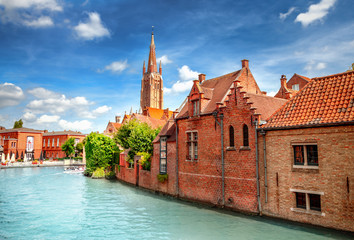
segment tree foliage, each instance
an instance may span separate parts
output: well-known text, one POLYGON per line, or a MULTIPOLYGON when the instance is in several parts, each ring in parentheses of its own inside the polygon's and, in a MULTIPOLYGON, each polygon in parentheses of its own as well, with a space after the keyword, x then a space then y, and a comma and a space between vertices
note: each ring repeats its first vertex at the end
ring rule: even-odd
POLYGON ((153 152, 153 146, 152 142, 158 134, 161 128, 156 129, 152 129, 147 123, 143 123, 135 120, 132 120, 120 127, 117 133, 113 139, 121 146, 126 149, 130 149, 129 156, 130 158, 139 152, 144 152, 152 154, 153 152))
POLYGON ((14 122, 14 124, 13 128, 22 128, 23 127, 23 123, 22 119, 19 120, 14 122))
POLYGON ((66 156, 66 157, 70 157, 71 158, 75 153, 75 140, 72 136, 71 138, 67 139, 61 147, 61 149, 65 152, 66 156))
POLYGON ((105 169, 110 166, 114 165, 114 161, 113 157, 114 153, 119 152, 119 149, 114 141, 110 138, 102 134, 91 132, 85 139, 86 166, 90 172, 94 172, 96 169, 101 168, 105 169))
POLYGON ((77 153, 82 154, 83 152, 83 144, 84 143, 80 142, 76 144, 75 149, 77 152, 77 153))

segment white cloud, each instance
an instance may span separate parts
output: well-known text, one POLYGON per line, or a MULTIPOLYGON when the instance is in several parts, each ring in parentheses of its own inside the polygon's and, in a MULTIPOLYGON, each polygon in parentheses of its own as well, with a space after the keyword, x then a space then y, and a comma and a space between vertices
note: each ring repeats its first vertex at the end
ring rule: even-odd
POLYGON ((81 5, 82 6, 86 6, 89 2, 89 0, 85 0, 81 5))
POLYGON ((284 13, 280 13, 279 16, 279 17, 281 20, 285 20, 291 13, 293 13, 296 8, 295 7, 291 7, 288 11, 289 12, 284 13))
POLYGON ((24 94, 21 88, 11 83, 10 83, 4 82, 6 83, 0 84, 0 108, 4 108, 5 107, 18 105, 24 98, 24 94))
POLYGON ((105 105, 104 105, 100 107, 99 107, 94 110, 93 109, 93 114, 97 115, 104 114, 111 110, 112 108, 105 105))
POLYGON ((329 9, 333 7, 336 1, 337 0, 321 0, 319 3, 310 5, 310 6, 307 12, 303 13, 301 13, 296 17, 295 22, 299 22, 305 27, 312 23, 312 22, 323 19, 328 13, 329 9))
POLYGON ((25 112, 25 113, 22 117, 23 120, 30 122, 34 122, 36 119, 36 115, 31 112, 25 112))
POLYGON ((160 60, 163 65, 167 64, 172 63, 172 60, 168 59, 168 56, 166 55, 164 55, 162 56, 158 58, 157 57, 157 62, 160 62, 160 60))
POLYGON ((52 91, 42 88, 35 88, 28 91, 28 92, 37 98, 41 99, 54 98, 60 98, 61 96, 61 95, 52 91))
POLYGON ((42 16, 37 19, 31 20, 24 20, 24 25, 28 26, 29 27, 40 28, 53 26, 54 24, 51 18, 47 16, 42 16))
POLYGON ((59 126, 63 129, 67 129, 81 131, 89 129, 92 127, 92 122, 85 120, 70 122, 62 119, 62 120, 59 121, 59 126))
POLYGON ((57 0, 0 0, 0 17, 3 23, 11 22, 11 23, 28 26, 29 27, 40 28, 49 27, 54 25, 52 18, 48 16, 43 16, 43 13, 54 12, 59 12, 63 11, 63 7, 59 4, 57 0))
POLYGON ((179 75, 179 79, 182 81, 188 81, 198 79, 198 75, 201 74, 195 71, 192 71, 187 65, 183 65, 185 66, 181 66, 183 67, 178 69, 179 75))
POLYGON ((105 71, 111 71, 113 73, 120 73, 126 69, 129 65, 127 64, 127 60, 123 61, 117 61, 113 62, 110 64, 104 67, 104 69, 99 69, 98 72, 101 73, 105 71))
POLYGON ((110 36, 110 33, 108 29, 104 27, 101 21, 100 15, 98 13, 94 12, 90 12, 89 14, 88 12, 89 19, 85 22, 81 22, 76 26, 74 28, 75 31, 77 36, 85 40, 92 40, 96 38, 101 38, 106 36, 110 36))
POLYGON ((38 125, 39 124, 54 123, 58 122, 60 118, 58 115, 44 115, 40 116, 37 120, 38 125))
POLYGON ((52 11, 61 11, 63 10, 56 0, 0 0, 0 5, 1 5, 7 9, 12 9, 21 8, 25 9, 26 8, 32 8, 32 7, 39 10, 43 10, 46 9, 52 11))
POLYGON ((175 83, 173 84, 171 88, 164 88, 164 93, 168 95, 169 94, 176 94, 188 91, 189 90, 190 90, 193 85, 193 80, 198 79, 199 72, 193 71, 186 65, 185 65, 178 69, 179 75, 179 80, 175 83))
POLYGON ((326 68, 326 63, 320 62, 316 63, 313 59, 312 61, 308 62, 304 68, 306 71, 310 72, 316 70, 321 70, 326 68))

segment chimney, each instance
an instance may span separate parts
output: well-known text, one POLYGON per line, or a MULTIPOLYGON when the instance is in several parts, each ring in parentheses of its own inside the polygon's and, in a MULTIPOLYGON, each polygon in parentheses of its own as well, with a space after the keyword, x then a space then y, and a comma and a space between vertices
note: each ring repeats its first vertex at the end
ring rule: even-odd
POLYGON ((199 74, 199 83, 203 83, 201 82, 205 81, 205 79, 206 75, 204 74, 199 74))
POLYGON ((244 59, 240 61, 242 62, 242 68, 249 68, 249 60, 245 59, 244 59))
POLYGON ((287 80, 286 75, 282 75, 280 80, 281 82, 281 87, 285 87, 286 89, 286 84, 287 80))
POLYGON ((121 119, 121 116, 115 116, 115 121, 116 123, 120 123, 121 119))

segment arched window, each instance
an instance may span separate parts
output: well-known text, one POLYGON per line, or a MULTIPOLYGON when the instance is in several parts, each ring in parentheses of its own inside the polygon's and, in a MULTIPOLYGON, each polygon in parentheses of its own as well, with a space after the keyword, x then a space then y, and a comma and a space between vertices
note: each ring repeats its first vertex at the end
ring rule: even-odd
POLYGON ((248 130, 248 126, 245 124, 244 123, 243 130, 243 146, 249 146, 249 139, 248 130))
POLYGON ((229 145, 230 147, 234 147, 235 146, 234 143, 234 130, 233 126, 230 125, 229 130, 229 145))

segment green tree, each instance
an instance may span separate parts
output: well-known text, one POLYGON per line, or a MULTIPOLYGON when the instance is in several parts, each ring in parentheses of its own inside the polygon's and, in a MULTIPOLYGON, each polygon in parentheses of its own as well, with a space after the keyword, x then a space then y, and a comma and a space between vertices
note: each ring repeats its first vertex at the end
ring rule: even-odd
POLYGON ((153 153, 153 145, 152 143, 160 131, 160 128, 156 129, 152 129, 147 123, 142 123, 136 120, 132 120, 120 127, 114 138, 115 141, 121 146, 126 149, 130 149, 129 153, 128 153, 130 160, 139 152, 145 152, 151 154, 153 153))
POLYGON ((23 127, 23 123, 22 119, 19 120, 14 122, 14 124, 13 128, 22 128, 23 127))
POLYGON ((84 143, 80 142, 76 144, 75 149, 78 154, 82 154, 83 152, 83 144, 84 143))
POLYGON ((66 156, 66 157, 70 157, 71 158, 74 153, 75 155, 75 140, 72 136, 71 138, 67 139, 61 147, 61 149, 65 152, 66 156))
MULTIPOLYGON (((91 132, 85 139, 85 143, 86 163, 86 167, 89 173, 93 173, 96 169, 101 168, 106 169, 111 167, 114 165, 114 161, 113 157, 114 153, 119 153, 119 149, 114 141, 110 138, 102 134, 91 132)), ((87 174, 90 175, 92 174, 87 174)))

